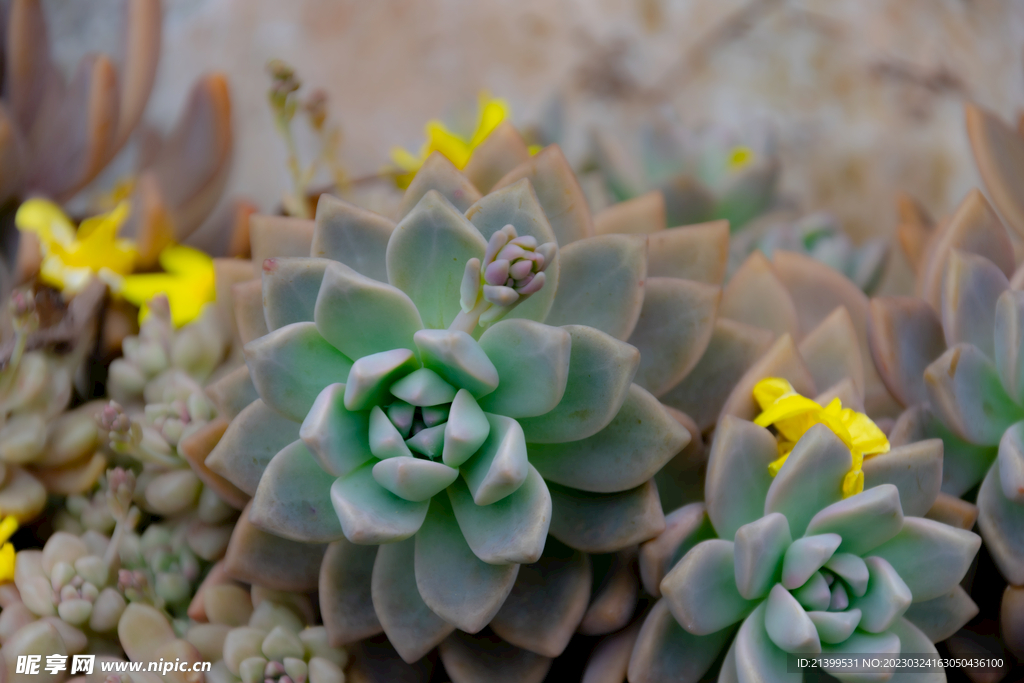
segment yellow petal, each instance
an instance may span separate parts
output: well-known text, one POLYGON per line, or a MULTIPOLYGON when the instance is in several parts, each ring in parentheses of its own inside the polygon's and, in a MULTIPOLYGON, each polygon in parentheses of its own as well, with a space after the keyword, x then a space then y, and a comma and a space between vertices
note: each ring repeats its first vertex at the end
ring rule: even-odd
POLYGON ((44 247, 48 247, 54 243, 68 245, 73 242, 75 231, 74 226, 58 205, 53 202, 43 199, 36 198, 27 200, 20 205, 14 219, 18 230, 35 233, 40 239, 44 247))
POLYGON ((470 150, 474 149, 485 140, 502 121, 509 117, 510 109, 506 101, 501 99, 491 98, 484 92, 479 95, 480 107, 478 122, 469 144, 470 150))
POLYGON ((163 250, 159 257, 159 262, 166 272, 162 273, 132 275, 125 277, 120 293, 127 300, 140 307, 140 321, 149 316, 148 301, 158 294, 166 294, 170 307, 173 324, 179 327, 197 318, 204 305, 215 299, 215 278, 212 258, 204 252, 180 245, 173 245, 163 250))
POLYGON ((737 172, 753 163, 756 159, 756 155, 750 147, 739 145, 731 149, 728 156, 728 167, 730 172, 737 172))
POLYGON ((434 151, 438 151, 450 160, 457 168, 462 169, 467 164, 471 152, 469 143, 450 131, 439 121, 429 121, 426 127, 428 141, 426 153, 424 158, 434 151))
POLYGON ((5 583, 13 580, 15 575, 15 570, 16 556, 14 548, 10 543, 5 543, 0 549, 0 583, 5 583))
POLYGON ((782 378, 765 378, 758 382, 753 389, 753 395, 759 406, 764 410, 771 405, 784 396, 796 393, 789 381, 782 378))
POLYGON ((13 515, 7 515, 0 523, 0 544, 6 543, 18 528, 17 518, 13 515))
POLYGON ((812 400, 797 394, 793 394, 779 399, 769 405, 753 421, 760 426, 766 427, 780 421, 811 413, 821 412, 821 407, 812 400))
POLYGON ((848 498, 864 491, 864 475, 861 469, 849 471, 843 480, 842 489, 843 498, 848 498))

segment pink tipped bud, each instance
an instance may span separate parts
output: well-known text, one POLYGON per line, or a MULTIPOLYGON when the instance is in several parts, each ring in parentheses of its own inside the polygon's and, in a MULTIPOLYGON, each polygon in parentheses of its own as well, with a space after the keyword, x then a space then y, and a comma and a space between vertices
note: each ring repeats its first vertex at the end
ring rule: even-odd
POLYGON ((504 284, 508 278, 510 266, 510 261, 502 259, 494 261, 487 266, 485 270, 484 277, 486 284, 496 286, 504 284))
POLYGON ((97 421, 100 427, 106 431, 123 435, 129 433, 131 426, 131 422, 122 406, 115 401, 111 400, 108 404, 103 407, 97 416, 97 421))

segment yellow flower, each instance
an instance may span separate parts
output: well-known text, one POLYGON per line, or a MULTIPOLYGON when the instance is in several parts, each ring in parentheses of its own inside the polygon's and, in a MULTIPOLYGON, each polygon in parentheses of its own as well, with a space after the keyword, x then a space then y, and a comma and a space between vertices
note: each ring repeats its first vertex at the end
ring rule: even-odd
POLYGON ((18 523, 16 519, 13 515, 9 515, 0 522, 0 564, 0 583, 5 583, 14 580, 15 562, 16 556, 14 548, 12 544, 8 542, 10 538, 18 528, 18 523))
POLYGON ((737 172, 748 166, 754 162, 756 158, 754 151, 749 146, 739 145, 732 148, 729 153, 727 165, 730 172, 737 172))
POLYGON ((114 290, 118 288, 123 277, 132 271, 137 254, 133 241, 117 237, 117 232, 130 213, 129 201, 120 201, 110 212, 85 219, 77 230, 57 204, 44 199, 30 199, 20 205, 15 218, 17 229, 34 234, 39 238, 43 259, 39 275, 44 282, 71 295, 81 290, 93 275, 100 277, 114 290))
POLYGON ((140 308, 140 322, 149 316, 148 301, 158 294, 166 294, 169 303, 173 325, 179 327, 195 319, 206 304, 215 299, 215 278, 212 258, 204 252, 181 245, 174 245, 164 249, 159 256, 159 263, 165 272, 131 275, 125 278, 120 292, 123 297, 140 308))
POLYGON ((842 406, 838 397, 824 407, 816 402, 797 393, 787 380, 780 378, 766 378, 755 385, 753 394, 762 411, 753 421, 761 427, 774 426, 777 432, 779 458, 769 465, 769 471, 774 477, 781 468, 798 440, 815 424, 825 424, 842 440, 851 451, 852 461, 851 469, 844 479, 842 488, 844 498, 860 493, 864 487, 864 477, 862 467, 864 459, 888 452, 890 445, 885 435, 867 415, 842 406))
POLYGON ((391 154, 393 163, 398 167, 399 171, 395 176, 395 182, 401 188, 407 187, 416 173, 431 153, 437 150, 449 159, 457 168, 462 169, 466 166, 473 152, 501 122, 509 116, 509 106, 504 100, 492 98, 484 91, 479 97, 479 112, 476 127, 471 137, 466 139, 452 132, 439 120, 431 120, 426 124, 425 129, 427 139, 417 156, 400 147, 393 148, 391 154))

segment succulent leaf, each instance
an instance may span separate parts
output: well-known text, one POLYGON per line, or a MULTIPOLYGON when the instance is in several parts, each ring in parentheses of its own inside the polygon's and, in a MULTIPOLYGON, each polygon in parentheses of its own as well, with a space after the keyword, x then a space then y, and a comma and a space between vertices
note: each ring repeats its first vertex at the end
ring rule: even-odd
POLYGON ((992 262, 981 256, 953 249, 950 254, 943 283, 942 308, 942 324, 947 344, 951 346, 962 343, 974 345, 991 358, 994 354, 993 334, 997 300, 1009 287, 1007 276, 992 262))
POLYGON ((778 457, 775 437, 766 429, 749 422, 728 416, 721 420, 711 447, 705 490, 709 516, 720 539, 732 539, 742 526, 760 519, 766 512, 763 501, 773 483, 767 467, 778 457))
POLYGON ((487 329, 480 337, 479 346, 493 362, 497 377, 495 390, 479 402, 484 410, 514 418, 533 417, 546 414, 555 408, 563 398, 568 381, 572 340, 570 333, 564 329, 525 320, 501 320, 487 329))
POLYGON ((244 409, 229 425, 221 439, 207 458, 206 463, 209 468, 224 477, 247 494, 254 496, 263 473, 271 459, 283 448, 297 439, 299 435, 298 425, 267 406, 262 400, 256 400, 244 409))
POLYGON ((780 584, 775 584, 765 602, 765 628, 768 636, 776 646, 788 653, 799 654, 817 654, 821 652, 821 643, 815 624, 794 597, 780 584))
POLYGON ((766 596, 773 585, 781 580, 783 561, 792 542, 787 519, 780 513, 772 513, 740 527, 735 533, 734 562, 734 578, 738 592, 744 599, 751 600, 766 596))
POLYGON ((552 536, 569 546, 593 554, 613 552, 649 540, 665 529, 665 519, 653 480, 649 480, 638 487, 622 492, 607 494, 590 493, 554 484, 548 486, 552 499, 552 517, 550 532, 552 536))
POLYGON ((756 602, 744 599, 737 590, 734 575, 734 543, 713 538, 698 544, 663 578, 660 589, 674 617, 689 632, 695 635, 708 635, 721 630, 741 620, 758 606, 756 602))
POLYGON ((939 492, 943 475, 943 442, 939 439, 927 439, 902 446, 893 447, 889 452, 866 459, 863 466, 865 491, 883 484, 892 484, 898 489, 900 506, 906 516, 924 516, 931 508, 939 492))
POLYGON ((403 218, 411 212, 428 192, 436 191, 460 211, 465 211, 481 197, 480 192, 458 169, 447 157, 437 150, 429 155, 407 188, 398 211, 398 217, 403 218))
POLYGON ((522 428, 515 420, 499 415, 485 413, 490 429, 487 438, 477 453, 462 466, 462 473, 477 505, 489 505, 515 492, 525 481, 530 469, 527 457, 527 447, 522 428))
POLYGON ((330 262, 325 259, 311 258, 271 258, 262 263, 262 287, 264 312, 268 328, 272 331, 293 323, 314 321, 315 306, 325 270, 330 262))
POLYGON ((730 638, 731 630, 727 629, 704 636, 693 635, 681 627, 669 611, 667 601, 663 599, 656 602, 640 631, 629 662, 628 673, 629 680, 645 683, 666 680, 698 681, 708 671, 730 638))
POLYGON ((949 592, 934 599, 911 604, 904 614, 904 618, 912 623, 919 629, 934 643, 940 642, 952 635, 979 613, 978 607, 962 587, 958 584, 949 592))
POLYGON ((1024 359, 1020 357, 1024 346, 1024 333, 1022 315, 1024 311, 1024 293, 1014 290, 1007 290, 1000 295, 996 303, 993 337, 994 359, 999 376, 1008 395, 1019 403, 1024 399, 1024 359))
POLYGON ((941 323, 935 311, 927 302, 912 297, 881 297, 871 299, 868 320, 868 340, 874 364, 890 392, 906 407, 926 401, 927 395, 923 379, 923 373, 928 364, 940 356, 945 347, 941 323))
POLYGON ((349 411, 344 405, 345 384, 335 383, 327 386, 320 392, 302 423, 298 435, 323 470, 336 477, 345 476, 373 457, 369 444, 369 422, 366 413, 349 411))
POLYGON ((470 392, 465 389, 460 389, 453 400, 447 421, 444 428, 444 444, 442 454, 443 463, 451 467, 459 467, 472 457, 486 441, 490 433, 491 423, 470 392))
POLYGON ((851 452, 829 427, 820 424, 811 427, 795 446, 769 487, 765 502, 764 512, 781 512, 786 515, 794 536, 803 534, 814 515, 829 505, 842 499, 842 483, 851 466, 851 452))
MULTIPOLYGON (((499 374, 486 349, 468 334, 461 331, 439 330, 420 330, 414 336, 414 342, 418 348, 420 357, 425 367, 453 385, 469 391, 475 398, 479 399, 493 392, 499 385, 499 374)), ((508 413, 502 413, 513 417, 517 417, 508 413)))
POLYGON ((843 538, 838 550, 840 552, 862 555, 893 537, 902 527, 904 518, 900 503, 899 489, 890 484, 883 484, 828 506, 817 513, 807 526, 806 534, 837 533, 843 538))
POLYGON ((392 221, 378 214, 356 206, 325 193, 319 197, 310 253, 313 257, 328 259, 339 262, 367 277, 382 282, 388 282, 385 258, 387 244, 395 226, 392 221))
POLYGON ((444 464, 409 456, 387 458, 373 465, 373 475, 378 484, 401 498, 413 502, 424 502, 444 490, 458 478, 459 471, 444 464))
POLYGON ((373 475, 374 462, 368 462, 344 477, 340 477, 330 486, 331 499, 346 538, 357 544, 379 544, 402 540, 415 534, 422 525, 427 513, 428 502, 409 502, 395 495, 377 483, 373 475))
POLYGON ((371 637, 381 632, 382 627, 372 602, 371 579, 376 564, 375 560, 379 550, 378 546, 354 544, 343 537, 328 546, 320 568, 319 581, 320 602, 326 627, 333 645, 343 645, 371 637))
POLYGON ((912 517, 905 518, 903 527, 897 535, 884 544, 872 550, 872 554, 888 561, 908 586, 915 602, 933 599, 944 594, 952 588, 966 572, 980 545, 981 538, 970 532, 927 519, 912 517))
POLYGON ((863 596, 851 598, 850 606, 861 611, 862 615, 858 628, 871 633, 881 633, 887 631, 911 604, 913 597, 910 590, 897 571, 883 558, 871 556, 865 559, 870 576, 867 590, 863 596))
POLYGON ((1020 533, 1024 519, 1024 505, 1015 502, 1004 495, 1000 467, 996 466, 990 468, 979 489, 978 498, 978 524, 987 547, 1000 570, 1010 581, 1018 584, 1024 581, 1024 539, 1020 533))

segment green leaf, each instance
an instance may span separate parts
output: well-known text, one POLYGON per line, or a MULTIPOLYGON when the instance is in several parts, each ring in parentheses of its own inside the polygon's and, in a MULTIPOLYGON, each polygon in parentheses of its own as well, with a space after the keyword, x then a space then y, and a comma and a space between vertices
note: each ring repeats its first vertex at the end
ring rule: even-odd
POLYGON ((738 592, 745 599, 751 600, 766 596, 773 585, 781 580, 783 559, 792 541, 786 517, 780 513, 772 513, 739 528, 735 534, 734 561, 734 576, 738 592))
POLYGON ((320 195, 317 205, 316 218, 310 255, 340 262, 361 274, 381 282, 387 282, 385 255, 388 241, 396 225, 385 217, 324 193, 320 195))
POLYGON ((821 643, 814 623, 794 597, 780 584, 775 584, 765 602, 765 629, 769 637, 776 646, 789 653, 798 654, 817 654, 821 652, 821 643))
POLYGON ((414 340, 420 352, 420 356, 425 367, 456 387, 468 390, 478 399, 494 391, 499 383, 499 374, 485 349, 467 333, 460 331, 438 330, 421 330, 414 335, 414 340))
POLYGON ((428 502, 410 502, 398 497, 378 484, 372 474, 373 462, 364 465, 345 477, 338 478, 330 488, 331 499, 346 538, 353 543, 364 544, 379 544, 402 540, 416 534, 427 514, 428 502))
POLYGON ((623 492, 605 494, 585 492, 551 483, 548 488, 552 498, 552 519, 550 527, 550 534, 566 545, 592 554, 609 553, 649 540, 663 531, 665 527, 665 519, 653 480, 649 480, 640 486, 623 492))
POLYGON ((717 428, 709 456, 705 488, 705 498, 710 519, 719 537, 731 540, 741 526, 760 519, 767 513, 764 502, 773 480, 768 469, 769 464, 779 457, 775 437, 766 429, 747 421, 726 415, 717 428))
POLYGON ((829 427, 822 424, 811 427, 797 443, 771 484, 765 500, 764 512, 781 512, 786 515, 794 536, 801 536, 814 515, 827 506, 842 499, 842 481, 853 465, 851 452, 829 427))
POLYGON ((271 459, 282 449, 297 439, 299 435, 299 424, 270 408, 260 399, 247 406, 229 425, 227 429, 206 460, 206 464, 210 469, 224 477, 247 494, 254 495, 264 471, 271 459))
POLYGON ((871 633, 881 633, 887 631, 911 604, 913 598, 910 590, 897 571, 884 558, 872 556, 865 558, 870 576, 866 593, 860 597, 850 597, 850 607, 861 611, 862 617, 858 628, 871 633))
POLYGON ((346 475, 373 457, 369 447, 369 434, 368 415, 364 412, 351 412, 344 407, 345 384, 336 383, 328 386, 320 393, 302 424, 298 434, 322 468, 335 477, 346 475))
POLYGON ((377 483, 396 495, 408 501, 417 502, 426 501, 452 484, 458 477, 459 471, 444 464, 414 457, 393 457, 376 463, 373 467, 373 475, 377 483))
POLYGON ((807 527, 806 534, 836 533, 843 539, 837 551, 861 556, 896 535, 902 527, 904 518, 898 489, 890 484, 882 484, 828 506, 816 514, 807 527))
POLYGON ((489 505, 515 492, 525 481, 529 471, 527 448, 522 429, 515 420, 503 416, 484 413, 490 426, 489 434, 478 452, 462 466, 462 473, 477 505, 489 505))
POLYGON ((980 546, 981 540, 976 534, 924 518, 905 517, 903 528, 895 537, 872 551, 872 555, 880 557, 888 561, 908 586, 915 602, 933 599, 946 593, 963 578, 980 546))
POLYGON ((646 617, 633 649, 628 668, 628 680, 633 681, 679 681, 691 683, 701 680, 732 636, 732 629, 726 629, 704 636, 693 635, 681 627, 670 612, 665 599, 657 601, 646 617))
POLYGON ((497 388, 479 402, 485 411, 516 418, 541 416, 554 409, 564 396, 569 374, 572 337, 566 330, 532 321, 531 320, 501 320, 487 329, 480 337, 479 347, 484 351, 496 370, 497 388))
POLYGON ((737 590, 734 575, 734 544, 730 541, 712 539, 696 544, 662 580, 661 591, 673 615, 683 628, 695 635, 708 635, 726 628, 742 619, 757 607, 758 602, 744 599, 737 590))
POLYGON ((326 259, 316 258, 293 258, 277 257, 269 260, 264 264, 262 278, 263 305, 268 328, 272 331, 293 323, 314 321, 314 310, 324 273, 330 261, 326 259))

